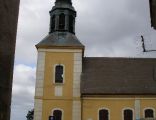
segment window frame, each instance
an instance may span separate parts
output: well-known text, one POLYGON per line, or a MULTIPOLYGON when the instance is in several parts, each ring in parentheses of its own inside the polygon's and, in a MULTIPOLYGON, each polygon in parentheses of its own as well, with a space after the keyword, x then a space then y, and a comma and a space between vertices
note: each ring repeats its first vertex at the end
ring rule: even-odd
POLYGON ((55 64, 53 70, 53 84, 60 85, 65 84, 65 65, 63 64, 55 64), (55 74, 56 70, 56 66, 60 66, 59 65, 63 66, 63 82, 61 83, 56 83, 55 80, 55 76, 56 78, 55 74))
POLYGON ((102 107, 98 109, 97 116, 97 120, 99 120, 99 114, 100 110, 107 110, 108 112, 108 120, 110 120, 110 109, 109 109, 105 107, 102 107))
POLYGON ((130 107, 126 107, 122 109, 122 120, 124 120, 124 111, 127 110, 132 110, 132 113, 133 117, 132 115, 132 120, 134 120, 135 116, 134 113, 134 109, 130 107))
POLYGON ((155 118, 155 108, 151 107, 145 107, 143 110, 143 116, 145 119, 145 110, 149 109, 153 110, 153 118, 155 118))
POLYGON ((53 114, 55 110, 58 110, 62 112, 61 120, 64 120, 64 110, 60 108, 56 108, 52 109, 51 115, 54 116, 53 114))

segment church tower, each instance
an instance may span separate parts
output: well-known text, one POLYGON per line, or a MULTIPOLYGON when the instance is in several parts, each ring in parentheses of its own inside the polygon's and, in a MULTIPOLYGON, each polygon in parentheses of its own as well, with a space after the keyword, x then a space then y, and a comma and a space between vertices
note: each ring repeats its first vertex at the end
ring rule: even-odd
POLYGON ((36 77, 35 100, 35 107, 34 120, 48 120, 49 118, 59 120, 81 120, 81 110, 80 87, 80 78, 82 70, 82 59, 84 50, 84 46, 80 42, 75 35, 75 24, 76 12, 72 4, 72 0, 56 0, 55 5, 50 12, 50 23, 49 32, 47 36, 40 42, 36 46, 38 53, 37 66, 36 77))

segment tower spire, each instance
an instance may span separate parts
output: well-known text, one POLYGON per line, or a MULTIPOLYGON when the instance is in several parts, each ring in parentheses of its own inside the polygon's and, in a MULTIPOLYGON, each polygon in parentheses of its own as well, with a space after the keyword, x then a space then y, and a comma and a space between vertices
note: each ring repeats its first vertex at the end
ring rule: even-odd
POLYGON ((62 2, 72 4, 71 0, 56 0, 56 3, 61 3, 62 2))
POLYGON ((84 50, 84 45, 79 41, 75 35, 75 24, 76 12, 73 6, 72 5, 72 0, 55 0, 55 4, 52 8, 50 12, 50 20, 49 33, 41 42, 36 45, 37 48, 53 48, 57 47, 64 48, 80 49, 84 50))

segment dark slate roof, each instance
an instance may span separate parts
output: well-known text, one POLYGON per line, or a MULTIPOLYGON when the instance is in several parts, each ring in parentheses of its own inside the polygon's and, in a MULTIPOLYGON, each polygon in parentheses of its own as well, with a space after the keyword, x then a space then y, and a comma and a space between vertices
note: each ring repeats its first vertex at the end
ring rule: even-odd
POLYGON ((156 94, 156 59, 149 58, 93 58, 87 57, 83 59, 83 66, 81 84, 81 94, 84 95, 119 95, 147 95, 156 94))
POLYGON ((52 11, 56 10, 57 9, 69 9, 76 12, 74 6, 73 8, 71 0, 59 0, 55 2, 55 6, 53 6, 52 11))
POLYGON ((74 48, 84 48, 84 46, 77 38, 74 34, 67 32, 55 32, 53 33, 52 33, 48 35, 40 42, 36 45, 37 48, 41 48, 56 47, 64 47, 71 48, 69 47, 74 48))

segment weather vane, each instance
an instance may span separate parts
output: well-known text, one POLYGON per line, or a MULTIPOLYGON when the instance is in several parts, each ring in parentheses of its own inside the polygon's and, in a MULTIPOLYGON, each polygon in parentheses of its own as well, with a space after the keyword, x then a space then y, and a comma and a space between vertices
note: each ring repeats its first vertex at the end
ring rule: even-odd
POLYGON ((145 40, 143 36, 144 35, 141 35, 141 39, 142 43, 143 52, 156 52, 156 50, 152 49, 151 50, 147 50, 145 44, 145 40))

